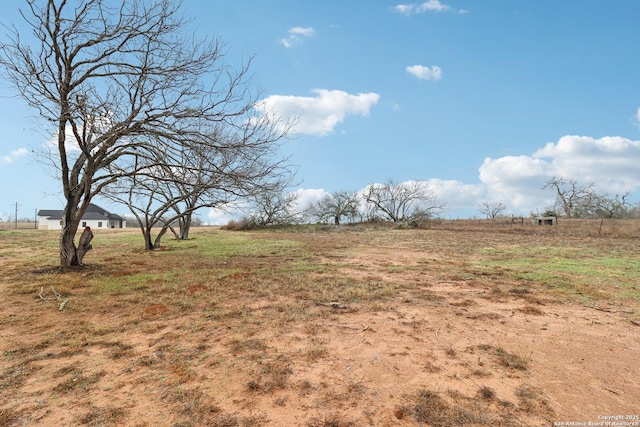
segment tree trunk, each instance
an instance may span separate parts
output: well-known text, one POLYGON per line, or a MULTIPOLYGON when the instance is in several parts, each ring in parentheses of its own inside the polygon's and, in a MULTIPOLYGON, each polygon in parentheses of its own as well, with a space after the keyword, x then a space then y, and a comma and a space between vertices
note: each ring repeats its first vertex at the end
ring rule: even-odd
POLYGON ((177 232, 174 227, 170 226, 169 225, 169 230, 171 231, 174 236, 175 239, 177 240, 181 240, 181 233, 177 232))
POLYGON ((144 227, 143 232, 145 243, 145 250, 155 250, 160 248, 161 239, 166 233, 169 229, 169 226, 164 226, 154 240, 152 240, 152 227, 144 227))
POLYGON ((70 225, 65 225, 61 231, 60 240, 60 265, 70 267, 79 265, 77 254, 77 249, 74 240, 76 228, 70 225))
POLYGON ((72 203, 68 202, 66 207, 63 212, 62 225, 59 248, 60 254, 60 265, 62 266, 71 267, 80 265, 77 254, 77 248, 74 241, 78 226, 79 220, 76 220, 79 214, 78 209, 74 209, 72 203))
POLYGON ((151 239, 151 227, 147 226, 143 227, 143 233, 145 244, 145 250, 153 250, 154 248, 153 243, 151 239))
POLYGON ((164 226, 166 227, 163 227, 156 237, 155 241, 153 245, 153 249, 159 249, 160 247, 161 239, 168 230, 168 226, 164 226))
POLYGON ((76 257, 79 265, 83 265, 83 259, 85 255, 88 251, 92 249, 91 241, 93 238, 93 234, 91 231, 90 227, 85 227, 85 228, 79 240, 79 244, 76 253, 76 257))
POLYGON ((189 237, 190 228, 192 221, 192 212, 188 212, 188 213, 183 216, 185 217, 180 218, 179 222, 180 228, 180 239, 183 240, 187 240, 189 237))
POLYGON ((65 209, 63 210, 62 227, 60 237, 59 249, 60 253, 60 266, 73 267, 82 265, 84 256, 91 248, 91 242, 93 234, 88 226, 81 236, 79 247, 75 243, 75 238, 81 219, 85 213, 89 205, 90 199, 85 198, 78 207, 78 198, 72 194, 67 197, 65 209))

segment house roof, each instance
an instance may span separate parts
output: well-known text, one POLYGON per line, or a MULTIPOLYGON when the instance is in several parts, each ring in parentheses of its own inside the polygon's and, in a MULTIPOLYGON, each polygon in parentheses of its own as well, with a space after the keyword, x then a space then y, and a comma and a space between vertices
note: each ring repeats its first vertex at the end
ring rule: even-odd
POLYGON ((55 219, 60 218, 61 220, 62 214, 62 210, 41 210, 38 212, 38 216, 49 217, 55 219))
MULTIPOLYGON (((90 204, 82 218, 82 219, 87 220, 98 220, 102 219, 109 220, 122 220, 123 218, 116 214, 111 213, 104 209, 94 204, 90 204)), ((38 212, 38 216, 47 217, 54 220, 58 219, 62 219, 63 210, 41 210, 38 212)))

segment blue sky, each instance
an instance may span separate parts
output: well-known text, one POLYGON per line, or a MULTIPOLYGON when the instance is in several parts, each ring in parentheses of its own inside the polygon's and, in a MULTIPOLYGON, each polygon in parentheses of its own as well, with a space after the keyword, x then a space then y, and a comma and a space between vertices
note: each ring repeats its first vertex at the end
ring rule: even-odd
MULTIPOLYGON (((430 0, 426 2, 360 1, 247 1, 185 0, 183 10, 198 34, 219 36, 228 48, 227 60, 233 66, 254 53, 252 85, 262 93, 258 108, 275 109, 283 118, 297 117, 295 132, 282 148, 298 168, 299 192, 303 203, 329 192, 344 190, 356 191, 373 182, 417 180, 427 182, 432 192, 448 206, 442 216, 453 218, 479 215, 478 206, 483 201, 502 201, 514 215, 543 209, 551 203, 554 195, 539 188, 554 175, 575 179, 582 184, 594 183, 597 191, 613 195, 631 191, 637 198, 640 188, 640 65, 637 54, 640 37, 640 2, 633 0, 596 1, 592 0, 430 0)), ((32 153, 51 137, 40 131, 34 113, 18 99, 9 98, 12 92, 4 83, 0 88, 0 125, 4 133, 0 148, 0 181, 0 213, 12 214, 15 202, 19 203, 19 216, 32 217, 36 209, 61 208, 60 184, 47 175, 32 153)), ((19 22, 16 10, 23 2, 14 0, 0 2, 1 23, 19 22)), ((202 218, 221 223, 229 216, 202 211, 202 218)))

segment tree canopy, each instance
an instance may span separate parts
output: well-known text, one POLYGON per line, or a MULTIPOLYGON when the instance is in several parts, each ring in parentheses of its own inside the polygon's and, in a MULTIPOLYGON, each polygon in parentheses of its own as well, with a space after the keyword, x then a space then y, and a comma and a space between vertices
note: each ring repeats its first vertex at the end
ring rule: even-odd
POLYGON ((185 170, 185 156, 196 150, 215 154, 209 172, 220 171, 219 159, 223 161, 225 179, 262 166, 263 176, 282 173, 283 161, 257 166, 256 152, 271 149, 286 133, 286 127, 276 126, 263 117, 255 116, 253 108, 257 97, 248 90, 250 58, 235 71, 225 61, 225 45, 218 39, 196 38, 180 15, 180 3, 172 0, 126 0, 116 3, 99 0, 81 0, 71 3, 64 0, 26 0, 26 8, 21 12, 34 37, 22 34, 13 26, 0 48, 0 65, 20 96, 39 112, 45 123, 52 124, 55 140, 43 155, 61 182, 65 204, 60 239, 60 265, 74 266, 83 263, 74 241, 79 223, 92 199, 111 186, 122 187, 123 183, 163 177, 162 182, 178 182, 176 170, 185 170), (221 139, 219 129, 223 129, 225 138, 221 139))

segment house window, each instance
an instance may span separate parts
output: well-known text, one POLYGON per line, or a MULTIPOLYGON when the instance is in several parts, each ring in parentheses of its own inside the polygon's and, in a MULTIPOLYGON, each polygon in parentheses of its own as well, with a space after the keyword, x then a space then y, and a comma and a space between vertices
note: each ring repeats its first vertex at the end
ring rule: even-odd
POLYGON ((87 224, 85 220, 84 222, 83 220, 82 225, 83 228, 87 226, 87 224))
POLYGON ((102 226, 102 222, 98 222, 98 228, 101 228, 102 226))

